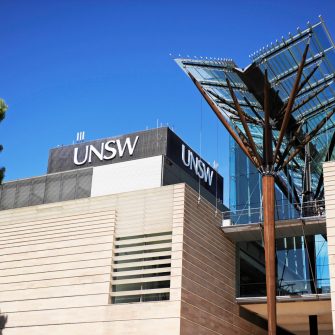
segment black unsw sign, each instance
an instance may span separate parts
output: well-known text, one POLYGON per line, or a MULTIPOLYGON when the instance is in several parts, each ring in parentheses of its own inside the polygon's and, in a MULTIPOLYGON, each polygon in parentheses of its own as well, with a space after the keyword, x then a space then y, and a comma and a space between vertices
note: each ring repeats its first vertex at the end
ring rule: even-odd
MULTIPOLYGON (((172 178, 168 183, 179 182, 186 182, 185 178, 181 176, 180 168, 191 178, 202 185, 212 194, 222 199, 223 189, 223 178, 207 163, 173 132, 168 128, 159 128, 151 130, 139 132, 113 138, 109 138, 60 147, 50 150, 48 166, 48 173, 52 173, 90 167, 112 164, 150 157, 157 156, 165 156, 169 161, 174 163, 170 169, 176 177, 176 181, 172 178)), ((162 180, 167 180, 164 176, 166 166, 162 168, 162 180)))
POLYGON ((55 148, 50 150, 48 165, 48 173, 58 172, 76 169, 80 168, 91 167, 127 161, 130 160, 154 156, 161 152, 164 143, 157 145, 151 132, 139 132, 137 133, 121 136, 114 138, 108 138, 55 148))

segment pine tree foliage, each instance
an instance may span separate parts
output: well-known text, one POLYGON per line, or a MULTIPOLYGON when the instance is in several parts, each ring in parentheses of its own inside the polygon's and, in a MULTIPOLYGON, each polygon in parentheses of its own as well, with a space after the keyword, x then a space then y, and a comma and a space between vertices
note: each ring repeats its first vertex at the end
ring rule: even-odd
MULTIPOLYGON (((8 108, 8 107, 2 98, 1 100, 0 98, 0 123, 5 117, 6 112, 8 108)), ((6 168, 2 167, 0 169, 0 185, 4 177, 5 169, 6 168)), ((0 153, 3 149, 3 147, 0 143, 0 153)))

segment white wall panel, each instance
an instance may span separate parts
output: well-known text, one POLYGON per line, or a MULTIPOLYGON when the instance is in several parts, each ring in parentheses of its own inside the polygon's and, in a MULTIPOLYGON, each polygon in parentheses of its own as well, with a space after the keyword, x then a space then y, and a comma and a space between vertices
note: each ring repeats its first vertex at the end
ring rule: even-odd
POLYGON ((127 192, 136 190, 152 188, 161 186, 162 156, 154 156, 156 157, 151 157, 102 166, 96 167, 93 170, 92 184, 91 197, 127 192))

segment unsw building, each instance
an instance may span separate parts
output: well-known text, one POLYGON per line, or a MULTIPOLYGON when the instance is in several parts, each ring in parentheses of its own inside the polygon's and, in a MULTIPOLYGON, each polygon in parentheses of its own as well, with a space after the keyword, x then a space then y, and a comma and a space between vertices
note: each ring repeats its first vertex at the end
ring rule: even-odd
POLYGON ((266 322, 236 303, 236 255, 235 244, 223 235, 221 228, 225 208, 222 203, 223 191, 223 178, 205 161, 168 128, 159 128, 132 134, 60 147, 50 150, 47 175, 3 183, 1 187, 0 204, 0 306, 2 315, 8 317, 3 335, 36 334, 170 334, 266 334, 266 322))
MULTIPOLYGON (((239 215, 235 211, 231 212, 223 205, 223 179, 217 171, 167 127, 50 149, 47 175, 7 182, 0 186, 0 318, 7 317, 7 323, 2 331, 4 335, 39 334, 156 334, 169 335, 204 334, 242 334, 267 334, 264 270, 264 255, 261 224, 238 224, 239 215)), ((309 317, 317 318, 319 334, 333 334, 332 289, 334 278, 333 221, 335 164, 329 161, 324 168, 326 216, 322 215, 310 218, 294 218, 277 222, 277 286, 278 334, 309 334, 309 317), (302 228, 307 238, 320 233, 329 242, 329 276, 314 290, 303 240, 302 228)))

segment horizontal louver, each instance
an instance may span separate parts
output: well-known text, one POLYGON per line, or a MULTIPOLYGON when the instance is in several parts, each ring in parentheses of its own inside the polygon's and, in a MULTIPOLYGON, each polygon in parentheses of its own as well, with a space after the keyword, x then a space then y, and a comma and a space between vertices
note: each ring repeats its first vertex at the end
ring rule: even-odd
POLYGON ((162 232, 150 234, 119 237, 115 239, 113 263, 111 300, 113 304, 124 303, 168 300, 170 292, 171 260, 171 252, 172 232, 162 232))

